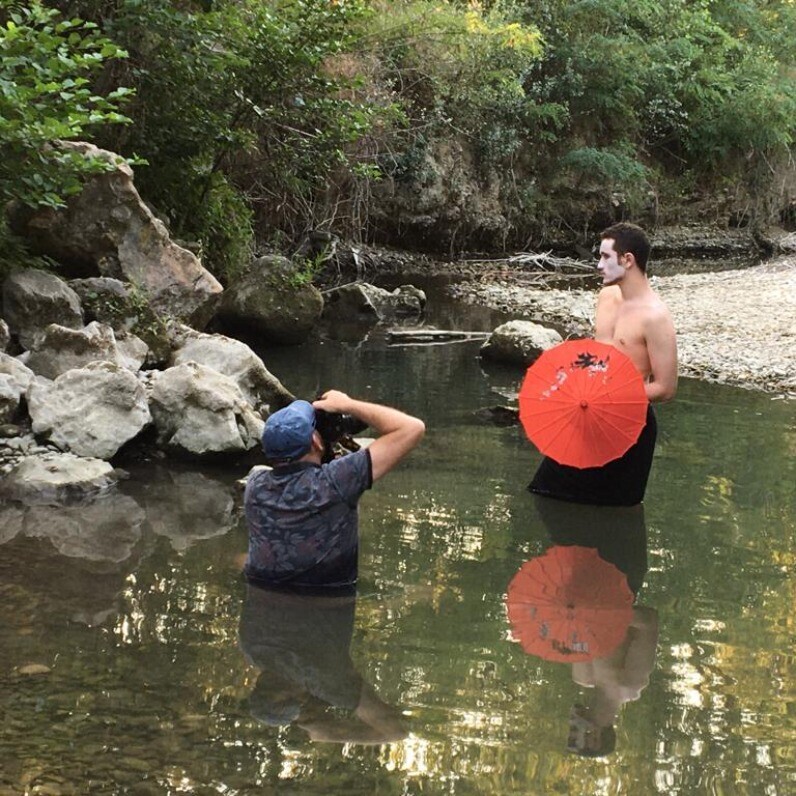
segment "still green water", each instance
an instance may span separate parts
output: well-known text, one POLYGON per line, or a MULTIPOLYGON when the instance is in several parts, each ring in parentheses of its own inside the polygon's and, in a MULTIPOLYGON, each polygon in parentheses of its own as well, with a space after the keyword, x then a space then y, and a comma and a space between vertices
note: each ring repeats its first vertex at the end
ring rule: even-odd
MULTIPOLYGON (((321 341, 297 348, 261 351, 268 365, 294 393, 308 397, 331 386, 423 416, 429 429, 420 449, 362 499, 360 583, 356 605, 279 607, 248 594, 234 563, 247 542, 234 483, 248 466, 196 470, 152 461, 126 463, 133 475, 120 492, 85 508, 5 507, 0 514, 0 793, 395 794, 787 794, 796 792, 796 634, 794 630, 794 519, 796 512, 796 405, 760 394, 684 381, 676 401, 659 409, 659 441, 643 514, 619 519, 587 510, 564 517, 539 508, 525 488, 540 458, 517 428, 486 425, 473 414, 477 408, 512 402, 522 373, 480 364, 477 342, 433 346, 390 346, 376 334, 362 342, 321 341), (507 618, 506 591, 521 566, 555 545, 601 538, 604 556, 623 569, 638 592, 626 638, 618 652, 589 665, 548 660, 525 652, 507 618), (567 752, 571 708, 578 703, 600 712, 615 729, 614 751, 591 759, 567 752)), ((447 309, 437 325, 491 328, 496 319, 478 311, 447 309)))

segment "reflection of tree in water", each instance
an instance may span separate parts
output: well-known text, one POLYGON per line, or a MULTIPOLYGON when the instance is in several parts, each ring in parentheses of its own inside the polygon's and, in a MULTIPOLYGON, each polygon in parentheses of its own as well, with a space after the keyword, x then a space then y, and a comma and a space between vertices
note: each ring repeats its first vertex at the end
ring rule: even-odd
POLYGON ((406 735, 397 711, 384 703, 358 673, 350 657, 350 645, 353 632, 356 598, 354 594, 319 595, 272 591, 249 585, 240 625, 240 644, 248 661, 261 670, 249 700, 251 716, 264 724, 278 726, 296 723, 315 741, 379 744, 400 740, 406 735))

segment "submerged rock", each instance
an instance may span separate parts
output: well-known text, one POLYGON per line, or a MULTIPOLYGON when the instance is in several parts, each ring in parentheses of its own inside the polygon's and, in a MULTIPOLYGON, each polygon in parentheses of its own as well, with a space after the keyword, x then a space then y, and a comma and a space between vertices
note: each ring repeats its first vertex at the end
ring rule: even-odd
POLYGON ((561 335, 556 331, 529 321, 515 320, 506 323, 496 328, 489 339, 482 347, 480 352, 482 356, 498 361, 528 366, 538 358, 542 352, 563 341, 561 335))
POLYGON ((426 297, 424 292, 412 285, 403 285, 391 292, 364 282, 345 285, 331 290, 326 294, 323 316, 325 320, 330 321, 349 323, 357 321, 367 323, 373 323, 383 320, 412 317, 417 318, 422 317, 426 303, 426 297))
POLYGON ((117 483, 119 475, 109 463, 95 458, 83 458, 67 453, 50 453, 40 456, 29 456, 22 459, 0 483, 0 497, 30 504, 57 504, 84 499, 110 489, 117 483))
POLYGON ((24 522, 25 535, 32 538, 47 538, 61 555, 96 562, 120 563, 129 559, 142 536, 141 528, 146 517, 145 513, 135 500, 128 496, 116 493, 100 495, 95 499, 80 505, 46 506, 32 506, 27 509, 24 522))

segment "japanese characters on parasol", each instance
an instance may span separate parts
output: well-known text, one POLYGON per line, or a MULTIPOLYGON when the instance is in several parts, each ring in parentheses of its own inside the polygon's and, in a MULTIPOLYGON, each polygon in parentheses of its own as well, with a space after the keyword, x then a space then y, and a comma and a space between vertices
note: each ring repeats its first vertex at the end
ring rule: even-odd
POLYGON ((551 547, 542 555, 525 562, 509 583, 506 599, 507 613, 514 639, 520 643, 525 652, 555 662, 582 662, 609 655, 624 639, 633 616, 632 602, 634 598, 625 576, 617 567, 601 558, 595 548, 573 545, 551 547))
POLYGON ((598 467, 620 457, 637 441, 646 421, 648 402, 642 377, 630 358, 613 346, 590 339, 566 341, 546 351, 528 368, 519 393, 520 420, 528 437, 542 453, 561 464, 579 468, 598 467))

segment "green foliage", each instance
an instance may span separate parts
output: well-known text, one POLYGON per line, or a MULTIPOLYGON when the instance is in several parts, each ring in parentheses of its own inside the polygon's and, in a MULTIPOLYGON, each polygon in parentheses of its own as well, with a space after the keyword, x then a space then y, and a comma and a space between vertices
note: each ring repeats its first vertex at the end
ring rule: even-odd
MULTIPOLYGON (((796 39, 782 37, 782 26, 796 32, 796 10, 791 2, 749 2, 661 0, 640 2, 593 0, 567 5, 555 0, 542 3, 543 30, 548 47, 544 62, 540 65, 538 86, 542 95, 567 105, 572 116, 572 132, 587 146, 606 147, 620 145, 633 147, 639 159, 660 158, 664 163, 708 174, 727 165, 726 158, 761 157, 793 142, 796 94, 792 71, 796 54, 796 39)), ((540 9, 530 6, 527 12, 537 17, 540 9)))
POLYGON ((16 200, 30 206, 61 207, 68 196, 79 192, 86 176, 114 168, 114 163, 58 147, 58 142, 88 136, 103 125, 123 123, 129 120, 119 112, 120 103, 131 94, 127 88, 118 88, 103 96, 92 89, 90 80, 109 60, 125 57, 125 52, 99 33, 97 26, 77 18, 63 20, 58 12, 35 1, 27 4, 8 3, 0 19, 0 188, 0 205, 16 200))
POLYGON ((137 99, 128 111, 136 124, 116 137, 108 137, 108 145, 124 152, 139 151, 151 165, 137 174, 139 189, 169 218, 174 235, 200 239, 210 268, 224 278, 250 245, 252 218, 244 204, 254 207, 261 229, 278 226, 298 236, 305 226, 319 223, 325 211, 322 198, 333 181, 377 176, 372 158, 364 160, 356 145, 379 120, 388 125, 391 105, 366 102, 358 94, 360 82, 357 64, 347 59, 354 43, 358 22, 367 16, 366 4, 357 0, 335 3, 322 0, 271 2, 240 0, 213 2, 211 11, 161 0, 122 0, 105 29, 129 50, 130 58, 118 78, 137 87, 137 99))
POLYGON ((60 0, 63 17, 40 2, 3 4, 0 22, 0 198, 59 207, 86 175, 113 165, 57 147, 57 141, 84 137, 129 158, 140 154, 150 166, 136 169, 136 187, 167 218, 173 236, 198 240, 207 266, 226 283, 249 261, 256 237, 291 249, 307 230, 318 227, 353 237, 366 235, 373 184, 385 176, 419 189, 440 179, 430 154, 462 152, 466 180, 501 186, 502 211, 522 234, 555 218, 581 227, 606 214, 638 210, 650 188, 665 197, 696 187, 708 192, 719 179, 744 185, 767 172, 769 160, 793 146, 796 122, 796 4, 787 0, 482 0, 134 0, 60 0))
POLYGON ((385 80, 398 87, 409 124, 399 149, 391 151, 392 174, 398 178, 422 177, 423 152, 429 140, 454 135, 468 139, 481 166, 509 163, 531 129, 542 130, 546 121, 556 125, 561 120, 562 106, 535 102, 527 93, 525 83, 532 66, 542 54, 542 42, 538 29, 532 24, 520 24, 509 4, 495 3, 487 11, 474 4, 463 5, 415 0, 382 4, 386 13, 377 14, 371 22, 371 36, 375 39, 378 56, 386 71, 385 80))

